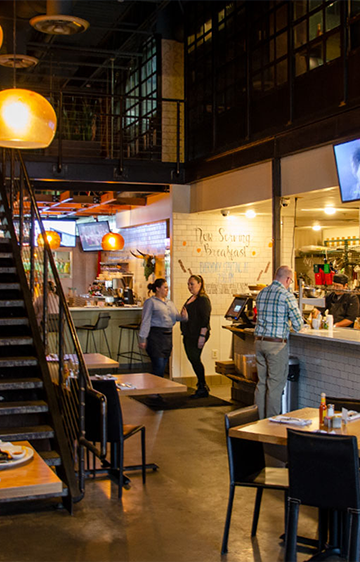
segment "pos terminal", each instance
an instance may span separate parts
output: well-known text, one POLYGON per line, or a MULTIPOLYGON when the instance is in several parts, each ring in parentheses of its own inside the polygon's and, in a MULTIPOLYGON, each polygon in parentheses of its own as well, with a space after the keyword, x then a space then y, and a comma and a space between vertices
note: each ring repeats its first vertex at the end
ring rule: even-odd
POLYGON ((234 298, 228 310, 225 315, 225 319, 231 320, 240 328, 254 328, 255 324, 254 320, 253 299, 250 295, 239 295, 234 295, 234 298))

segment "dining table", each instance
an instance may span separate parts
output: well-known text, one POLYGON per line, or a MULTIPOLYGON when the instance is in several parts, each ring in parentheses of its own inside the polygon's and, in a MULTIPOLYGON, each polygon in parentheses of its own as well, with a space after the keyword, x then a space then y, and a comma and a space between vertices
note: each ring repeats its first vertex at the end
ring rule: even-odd
POLYGON ((310 425, 295 425, 291 423, 275 423, 268 418, 260 420, 250 424, 234 427, 229 430, 230 437, 238 438, 266 443, 287 446, 287 429, 290 428, 308 432, 322 431, 328 433, 343 435, 355 435, 360 442, 360 419, 352 421, 348 421, 347 425, 343 424, 340 429, 331 429, 319 424, 319 409, 307 407, 300 409, 282 415, 283 418, 289 417, 312 421, 310 425))
MULTIPOLYGON (((229 433, 230 437, 260 442, 268 444, 287 446, 287 429, 294 429, 306 432, 316 432, 320 431, 323 433, 343 435, 356 436, 359 448, 360 436, 360 419, 349 421, 346 424, 342 423, 340 428, 332 429, 319 424, 319 408, 305 407, 307 408, 298 409, 276 417, 281 418, 286 422, 286 418, 290 418, 312 422, 307 425, 303 425, 292 423, 279 423, 272 421, 268 418, 262 419, 252 423, 230 428, 229 433)), ((339 543, 341 519, 338 517, 337 512, 332 512, 329 521, 329 544, 324 544, 315 542, 314 546, 318 545, 318 551, 316 555, 327 557, 333 554, 339 555, 341 551, 339 543)), ((314 542, 310 539, 298 536, 298 542, 303 542, 308 545, 314 542)), ((283 540, 286 535, 282 535, 283 540)))

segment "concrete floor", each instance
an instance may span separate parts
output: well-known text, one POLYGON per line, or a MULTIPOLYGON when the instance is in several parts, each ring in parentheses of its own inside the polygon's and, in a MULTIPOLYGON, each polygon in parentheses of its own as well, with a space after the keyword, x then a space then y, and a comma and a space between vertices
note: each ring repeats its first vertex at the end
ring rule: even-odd
MULTIPOLYGON (((147 461, 159 463, 160 471, 148 472, 146 486, 142 485, 140 473, 131 473, 132 487, 124 491, 122 503, 117 498, 117 486, 106 479, 87 480, 85 499, 76 505, 72 517, 64 510, 47 509, 40 511, 1 513, 0 518, 0 561, 13 562, 73 561, 96 562, 274 562, 283 560, 284 544, 279 538, 284 529, 283 495, 279 492, 264 491, 257 536, 253 541, 250 536, 255 490, 240 488, 236 491, 229 541, 229 553, 222 557, 220 552, 228 495, 228 472, 224 430, 224 413, 233 409, 235 405, 154 412, 134 399, 123 397, 122 402, 125 423, 145 423, 147 430, 147 461)), ((303 508, 300 515, 299 534, 311 538, 316 537, 316 514, 314 510, 303 508)), ((136 436, 125 443, 126 464, 140 463, 140 437, 136 436)), ((222 385, 211 388, 212 393, 230 400, 230 386, 222 385)), ((311 551, 307 548, 298 552, 298 562, 308 558, 311 551)))

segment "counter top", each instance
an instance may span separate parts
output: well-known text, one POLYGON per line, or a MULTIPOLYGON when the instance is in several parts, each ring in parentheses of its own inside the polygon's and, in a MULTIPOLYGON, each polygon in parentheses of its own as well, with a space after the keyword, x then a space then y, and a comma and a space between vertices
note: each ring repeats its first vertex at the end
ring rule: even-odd
POLYGON ((351 344, 360 345, 360 330, 355 330, 352 328, 333 328, 333 330, 321 329, 317 330, 311 329, 306 331, 298 332, 291 332, 291 337, 316 338, 322 340, 330 340, 336 342, 351 344))
POLYGON ((93 306, 73 307, 69 307, 70 312, 71 311, 122 311, 127 310, 125 311, 134 310, 142 310, 142 306, 132 305, 125 305, 120 307, 108 306, 93 306))

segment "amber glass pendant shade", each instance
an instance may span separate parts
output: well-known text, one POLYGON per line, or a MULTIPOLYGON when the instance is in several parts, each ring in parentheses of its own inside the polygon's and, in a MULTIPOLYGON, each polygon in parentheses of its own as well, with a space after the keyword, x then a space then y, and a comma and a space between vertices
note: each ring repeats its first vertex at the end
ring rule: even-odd
POLYGON ((14 89, 1 90, 0 95, 0 147, 24 149, 34 149, 45 148, 49 146, 55 136, 57 121, 56 115, 54 110, 50 103, 44 97, 37 93, 26 89, 14 89))
MULTIPOLYGON (((59 234, 57 232, 53 231, 45 231, 45 234, 50 247, 50 249, 55 250, 59 248, 61 244, 61 238, 59 234)), ((40 233, 37 238, 37 242, 40 248, 44 245, 42 232, 40 233)))
POLYGON ((124 246, 124 238, 119 234, 110 232, 103 236, 101 246, 102 244, 102 249, 105 251, 111 251, 122 250, 124 246))
POLYGON ((0 27, 0 49, 3 43, 3 30, 1 26, 0 27))

